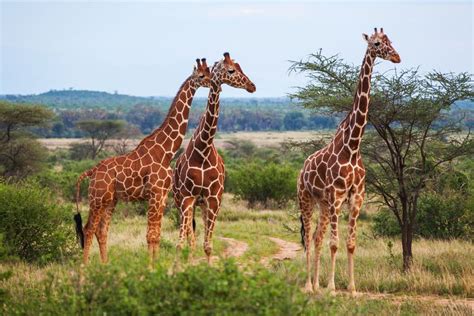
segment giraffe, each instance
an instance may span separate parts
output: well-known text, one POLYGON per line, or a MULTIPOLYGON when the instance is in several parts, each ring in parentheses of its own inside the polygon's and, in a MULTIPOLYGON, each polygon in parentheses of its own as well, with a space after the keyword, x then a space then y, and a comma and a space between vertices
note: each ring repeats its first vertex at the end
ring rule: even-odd
POLYGON ((202 116, 198 127, 195 131, 184 153, 178 158, 173 176, 173 189, 175 204, 180 212, 180 231, 178 249, 182 248, 185 238, 187 238, 192 250, 195 246, 194 227, 194 206, 201 206, 205 229, 204 244, 204 249, 209 264, 212 250, 211 240, 214 227, 221 203, 224 186, 224 179, 225 173, 223 159, 218 153, 214 145, 213 140, 216 133, 219 113, 219 97, 222 84, 227 84, 233 87, 245 89, 252 94, 257 88, 243 72, 239 64, 234 62, 230 57, 229 53, 224 53, 224 59, 215 63, 211 70, 211 84, 206 111, 202 116))
POLYGON ((368 45, 363 61, 360 72, 357 90, 354 97, 352 110, 340 124, 333 139, 328 145, 309 156, 304 163, 298 179, 298 201, 301 212, 302 238, 306 253, 307 277, 305 290, 311 292, 319 290, 319 269, 321 248, 327 226, 331 224, 330 244, 331 261, 328 288, 332 294, 336 293, 334 280, 336 256, 338 245, 338 221, 342 204, 347 201, 349 208, 349 232, 346 243, 348 258, 349 285, 348 290, 355 295, 354 268, 353 258, 356 245, 356 222, 365 194, 365 172, 360 151, 360 144, 367 121, 370 92, 370 83, 374 62, 377 57, 396 63, 400 63, 400 58, 382 28, 379 33, 375 27, 375 33, 370 36, 362 34, 368 45), (314 274, 313 285, 311 281, 310 262, 310 242, 311 220, 315 204, 319 206, 320 214, 317 228, 313 237, 315 245, 314 274))
POLYGON ((76 229, 82 246, 84 250, 83 261, 87 264, 94 233, 98 240, 101 259, 103 263, 107 263, 107 238, 111 217, 116 204, 119 199, 126 201, 148 200, 148 209, 147 213, 148 221, 146 236, 150 261, 150 266, 153 262, 159 245, 161 224, 166 199, 171 186, 172 174, 170 163, 176 152, 180 147, 187 129, 189 113, 194 94, 199 87, 210 87, 210 72, 205 59, 197 60, 193 72, 183 83, 173 101, 166 117, 161 126, 143 139, 135 149, 127 154, 106 159, 98 163, 95 167, 82 173, 77 181, 76 196, 77 213, 74 217, 76 222, 76 229), (90 210, 87 224, 83 227, 78 205, 80 197, 80 184, 85 177, 90 178, 89 191, 89 200, 90 210))

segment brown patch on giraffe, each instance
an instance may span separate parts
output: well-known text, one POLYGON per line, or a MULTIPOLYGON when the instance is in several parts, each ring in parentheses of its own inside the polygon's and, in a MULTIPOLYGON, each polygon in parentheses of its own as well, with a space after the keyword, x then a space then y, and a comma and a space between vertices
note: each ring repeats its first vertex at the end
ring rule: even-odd
POLYGON ((351 164, 352 166, 356 165, 357 161, 357 155, 355 154, 354 153, 351 157, 351 164))
POLYGON ((336 164, 337 160, 337 156, 335 154, 331 154, 330 158, 328 160, 328 168, 332 168, 332 166, 334 166, 336 164))
POLYGON ((359 107, 360 111, 364 113, 366 113, 367 112, 367 108, 368 102, 367 96, 363 95, 360 98, 359 107))
POLYGON ((330 169, 331 173, 333 179, 334 177, 334 179, 338 177, 339 173, 339 165, 336 164, 330 169))
POLYGON ((353 254, 355 250, 355 245, 351 245, 346 247, 348 248, 347 249, 348 253, 353 254))
POLYGON ((125 159, 126 159, 125 156, 120 156, 116 158, 116 163, 120 165, 124 163, 125 159))
POLYGON ((352 135, 352 137, 360 137, 361 128, 359 126, 355 125, 353 128, 352 135))
MULTIPOLYGON (((350 115, 349 126, 352 126, 355 124, 355 115, 350 115)), ((347 127, 349 131, 351 129, 348 127, 347 127)))
POLYGON ((313 183, 315 187, 319 188, 323 188, 325 185, 325 184, 319 176, 315 175, 314 177, 314 181, 313 181, 309 183, 313 183))
POLYGON ((356 121, 358 125, 363 126, 364 126, 366 122, 365 118, 366 119, 365 115, 363 115, 359 112, 358 111, 356 121))
POLYGON ((321 175, 325 175, 326 173, 327 168, 325 164, 321 163, 318 167, 316 171, 317 174, 321 175))
POLYGON ((350 157, 350 153, 347 149, 343 148, 339 153, 338 158, 338 163, 340 164, 344 164, 348 162, 349 162, 350 157))
POLYGON ((341 177, 340 179, 339 177, 334 180, 334 187, 337 188, 345 188, 345 182, 341 177))
POLYGON ((360 140, 358 139, 354 139, 350 138, 352 139, 349 142, 349 146, 352 150, 356 150, 359 146, 360 140))
POLYGON ((370 68, 368 64, 365 64, 364 69, 364 71, 365 75, 369 75, 370 71, 370 68))
POLYGON ((367 92, 369 89, 369 79, 367 75, 366 78, 365 76, 362 82, 362 88, 363 92, 367 92))

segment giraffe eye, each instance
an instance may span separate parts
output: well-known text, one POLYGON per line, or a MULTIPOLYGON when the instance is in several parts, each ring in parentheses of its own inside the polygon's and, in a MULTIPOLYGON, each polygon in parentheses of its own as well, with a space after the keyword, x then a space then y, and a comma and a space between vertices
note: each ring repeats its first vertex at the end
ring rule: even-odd
POLYGON ((380 42, 375 42, 374 44, 377 48, 380 44, 380 42))
POLYGON ((235 69, 230 69, 228 70, 229 74, 233 74, 235 71, 235 69))

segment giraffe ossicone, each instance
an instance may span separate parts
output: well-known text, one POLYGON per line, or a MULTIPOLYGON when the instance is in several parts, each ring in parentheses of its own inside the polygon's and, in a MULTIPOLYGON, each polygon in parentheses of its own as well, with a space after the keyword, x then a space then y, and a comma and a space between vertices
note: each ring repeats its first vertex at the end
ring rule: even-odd
POLYGON ((111 217, 116 204, 120 200, 127 201, 148 200, 148 222, 146 235, 150 260, 150 264, 153 263, 160 241, 161 225, 166 199, 171 186, 172 171, 170 167, 170 163, 176 152, 180 147, 187 129, 189 113, 194 94, 199 87, 210 87, 210 71, 204 59, 197 59, 193 72, 182 84, 170 107, 169 111, 161 126, 142 140, 136 148, 127 154, 106 159, 98 163, 95 167, 82 173, 77 181, 76 195, 77 213, 74 217, 76 224, 76 229, 83 248, 83 261, 87 264, 94 233, 97 237, 102 262, 107 262, 107 238, 111 217), (78 204, 80 199, 80 184, 85 177, 90 178, 89 191, 89 219, 83 228, 78 204))
POLYGON ((244 89, 252 94, 257 88, 243 72, 239 64, 232 60, 229 53, 224 53, 224 59, 215 63, 211 70, 211 82, 206 111, 201 118, 199 124, 183 154, 178 158, 173 175, 173 189, 175 204, 180 213, 180 230, 178 248, 182 248, 186 239, 193 250, 195 246, 194 221, 195 206, 201 207, 205 231, 204 238, 204 249, 209 263, 212 250, 212 236, 217 216, 219 212, 224 188, 225 169, 223 159, 218 153, 213 142, 216 133, 219 114, 219 98, 222 84, 226 84, 236 88, 244 89))
POLYGON ((355 294, 354 269, 354 263, 353 258, 356 245, 356 221, 365 196, 365 170, 360 152, 360 144, 367 121, 369 106, 371 77, 374 64, 377 57, 396 63, 400 63, 400 57, 391 44, 390 39, 384 34, 383 28, 370 36, 363 34, 368 46, 361 67, 357 89, 355 93, 352 110, 340 124, 332 141, 325 147, 317 151, 306 159, 299 176, 297 185, 299 206, 301 211, 302 238, 306 253, 307 278, 305 290, 311 292, 319 290, 319 268, 322 243, 328 224, 331 223, 330 243, 331 261, 328 288, 331 292, 335 292, 335 284, 334 280, 336 256, 339 241, 338 232, 338 221, 342 204, 346 202, 349 204, 349 231, 346 243, 348 258, 349 291, 355 294), (313 237, 315 245, 314 271, 313 282, 311 280, 310 244, 311 220, 315 205, 319 206, 320 212, 318 225, 313 237))

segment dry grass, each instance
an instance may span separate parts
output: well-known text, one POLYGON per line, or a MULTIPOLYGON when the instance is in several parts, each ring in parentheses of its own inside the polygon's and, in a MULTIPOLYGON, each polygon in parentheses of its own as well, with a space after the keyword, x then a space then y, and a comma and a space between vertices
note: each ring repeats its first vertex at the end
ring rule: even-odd
MULTIPOLYGON (((252 140, 253 143, 258 146, 273 147, 277 147, 282 143, 288 141, 305 141, 313 139, 322 135, 327 136, 332 136, 333 131, 297 131, 275 132, 246 132, 224 133, 219 133, 215 141, 216 148, 224 148, 227 146, 227 142, 231 140, 252 140)), ((39 140, 44 146, 50 150, 63 149, 68 149, 71 145, 79 143, 87 142, 87 139, 55 138, 44 138, 39 140)), ((130 148, 134 148, 142 140, 141 139, 134 139, 129 141, 130 148)), ((187 145, 189 138, 192 133, 188 132, 187 136, 182 145, 182 147, 188 146, 187 145)), ((113 139, 108 144, 113 144, 113 139)))

